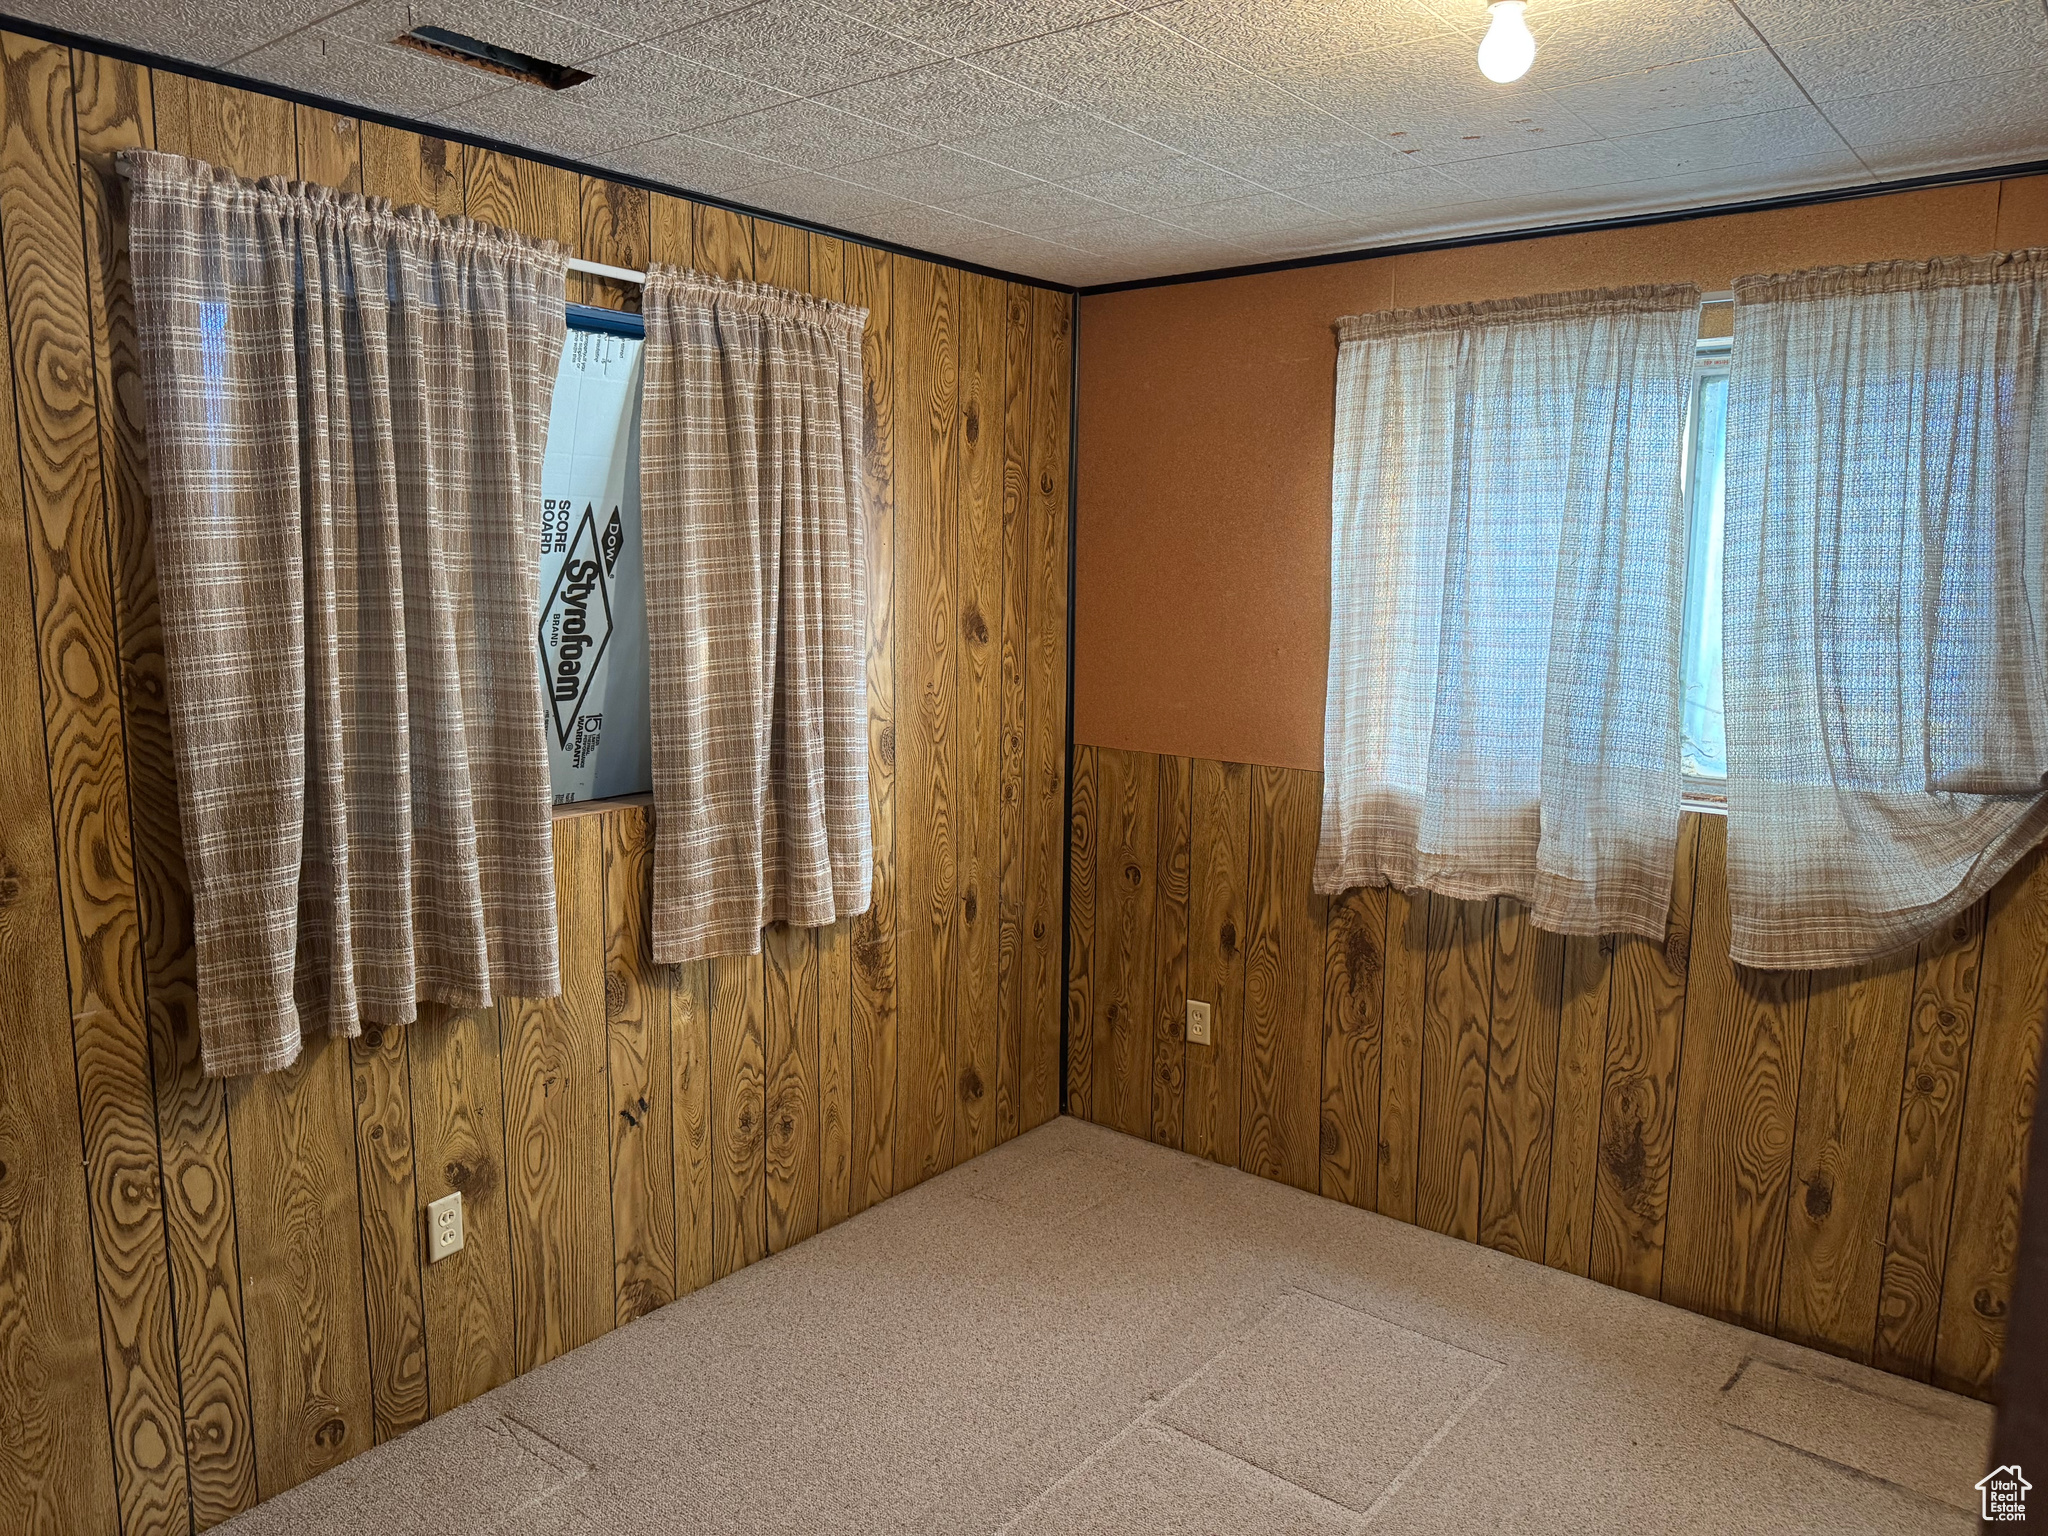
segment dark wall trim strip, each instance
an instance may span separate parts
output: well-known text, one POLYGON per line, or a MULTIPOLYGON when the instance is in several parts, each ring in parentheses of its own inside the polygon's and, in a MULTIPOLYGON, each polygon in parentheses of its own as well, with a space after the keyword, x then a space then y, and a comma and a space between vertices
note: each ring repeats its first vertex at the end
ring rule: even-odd
POLYGON ((1070 1016, 1071 921, 1075 720, 1074 684, 1075 666, 1078 480, 1079 476, 1081 309, 1078 297, 1071 301, 1069 487, 1067 565, 1065 766, 1064 770, 1061 915, 1059 1108, 1062 1114, 1069 1113, 1070 1016))
POLYGON ((1392 256, 1676 223, 1740 214, 1799 208, 1941 187, 2048 174, 2048 159, 1674 211, 1664 211, 1372 247, 1084 287, 1080 291, 1083 298, 1137 290, 1343 264, 1392 256))
POLYGON ((1078 293, 1074 287, 950 257, 643 177, 612 170, 526 146, 472 134, 171 57, 0 13, 0 29, 147 67, 164 70, 455 143, 501 153, 591 177, 677 197, 931 263, 1056 292, 1078 293))

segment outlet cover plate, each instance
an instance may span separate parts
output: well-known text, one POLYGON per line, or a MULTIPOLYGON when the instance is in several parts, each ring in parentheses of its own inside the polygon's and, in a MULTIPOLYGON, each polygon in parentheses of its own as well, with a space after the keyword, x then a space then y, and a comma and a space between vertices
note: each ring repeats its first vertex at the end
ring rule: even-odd
POLYGON ((1187 1004, 1186 1037, 1190 1044, 1208 1045, 1213 1044, 1211 1014, 1211 1004, 1205 1001, 1190 1000, 1187 1004))
POLYGON ((431 1202, 426 1206, 428 1258, 430 1263, 446 1258, 461 1250, 465 1242, 462 1196, 459 1190, 431 1202))

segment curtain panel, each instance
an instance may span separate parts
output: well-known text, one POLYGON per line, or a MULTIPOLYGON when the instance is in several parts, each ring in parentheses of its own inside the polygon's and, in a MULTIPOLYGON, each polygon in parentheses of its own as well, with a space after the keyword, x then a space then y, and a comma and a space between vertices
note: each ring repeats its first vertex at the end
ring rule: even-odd
POLYGON ((1685 285, 1588 292, 1358 316, 1340 322, 1333 501, 1332 599, 1322 824, 1314 885, 1323 892, 1386 883, 1463 898, 1514 895, 1552 932, 1664 934, 1680 809, 1680 646, 1686 548, 1681 451, 1698 331, 1698 290, 1685 285))
POLYGON ((2043 391, 2048 250, 1743 278, 1737 281, 1726 478, 1724 637, 1732 958, 1754 967, 1801 968, 1858 963, 1913 944, 1974 903, 2048 830, 2048 394, 2043 391))
POLYGON ((130 186, 131 262, 153 484, 152 508, 182 839, 193 894, 201 1051, 208 1074, 262 1072, 291 1064, 310 1030, 338 1036, 414 1020, 421 1002, 480 1008, 498 996, 558 993, 550 796, 534 650, 540 470, 552 387, 565 329, 564 256, 497 229, 271 177, 257 184, 180 156, 126 150, 119 165, 130 186))
POLYGON ((759 951, 762 926, 777 921, 818 927, 867 910, 871 888, 862 487, 865 411, 861 350, 865 310, 756 285, 658 266, 647 275, 642 497, 649 636, 655 818, 653 955, 661 964, 759 951))

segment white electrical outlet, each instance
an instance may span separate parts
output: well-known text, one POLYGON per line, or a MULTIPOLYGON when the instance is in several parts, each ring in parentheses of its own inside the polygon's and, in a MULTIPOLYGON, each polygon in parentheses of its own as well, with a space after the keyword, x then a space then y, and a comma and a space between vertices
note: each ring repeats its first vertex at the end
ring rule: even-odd
POLYGON ((441 1260, 461 1250, 464 1245, 464 1229, 462 1195, 458 1190, 429 1203, 427 1207, 429 1262, 441 1260))
POLYGON ((1205 1001, 1190 1000, 1187 1004, 1186 1035, 1187 1041, 1192 1044, 1212 1045, 1211 1004, 1205 1001))

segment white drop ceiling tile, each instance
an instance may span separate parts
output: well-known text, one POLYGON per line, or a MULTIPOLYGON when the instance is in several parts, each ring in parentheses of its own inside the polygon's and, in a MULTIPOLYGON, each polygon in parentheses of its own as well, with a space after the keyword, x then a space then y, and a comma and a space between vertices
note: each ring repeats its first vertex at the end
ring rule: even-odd
POLYGON ((1446 175, 1468 189, 1465 200, 1539 196, 1605 186, 1643 178, 1654 169, 1654 154, 1632 140, 1597 141, 1459 162, 1446 168, 1446 175))
POLYGON ((961 55, 1065 29, 1124 11, 1120 0, 835 0, 836 8, 867 23, 948 56, 961 55))
POLYGON ((1785 44, 1779 49, 1782 60, 1814 100, 1820 103, 1949 82, 1966 82, 2001 73, 2020 64, 2048 59, 2048 15, 2039 0, 1999 0, 1993 3, 1858 31, 1785 44))
MULTIPOLYGON (((1527 81, 1547 89, 1657 66, 1755 50, 1761 41, 1730 0, 1591 0, 1548 16, 1539 0, 1524 12, 1539 49, 1527 81)), ((1476 51, 1470 64, 1476 74, 1476 51)))
POLYGON ((1165 148, 1155 141, 1106 123, 1089 115, 1063 108, 1047 118, 956 140, 953 146, 1044 180, 1064 180, 1094 171, 1107 171, 1159 157, 1165 148))
POLYGON ((858 222, 858 231, 871 237, 924 250, 946 253, 949 249, 978 241, 991 233, 990 227, 956 213, 919 204, 897 201, 864 213, 858 222))
POLYGON ((1309 104, 1340 117, 1379 113, 1394 104, 1440 109, 1470 101, 1490 103, 1537 93, 1540 88, 1527 80, 1504 86, 1487 81, 1477 70, 1475 45, 1467 38, 1444 34, 1348 57, 1305 61, 1297 67, 1275 71, 1273 81, 1309 104))
POLYGON ((1007 230, 990 232, 986 235, 954 235, 948 237, 949 253, 961 260, 1006 272, 1053 281, 1061 280, 1053 274, 1077 263, 1093 260, 1089 254, 1050 239, 1007 230))
POLYGON ((1760 113, 1806 104, 1799 86, 1768 50, 1759 49, 1647 70, 1554 90, 1549 93, 1590 127, 1605 135, 1618 136, 1760 113))
POLYGON ((1261 190, 1257 184, 1224 170, 1183 156, 1170 155, 1140 164, 1072 179, 1066 184, 1076 192, 1129 212, 1149 213, 1246 196, 1261 190))
POLYGON ((527 147, 541 148, 576 159, 589 159, 659 136, 665 130, 644 118, 596 110, 577 103, 570 96, 521 85, 514 85, 441 113, 438 121, 454 130, 527 147))
POLYGON ((1151 23, 1143 16, 1128 13, 973 55, 974 64, 1054 98, 1131 127, 1166 116, 1205 112, 1272 88, 1246 72, 1151 23))
POLYGON ((1574 113, 1538 91, 1483 106, 1468 103, 1439 110, 1389 111, 1379 114, 1360 113, 1353 121, 1414 164, 1442 165, 1530 149, 1585 143, 1602 137, 1574 113))
POLYGON ((791 167, 783 163, 752 155, 688 134, 673 134, 598 155, 595 162, 604 169, 656 182, 685 191, 724 196, 791 175, 791 167))
POLYGON ((1304 60, 1340 58, 1448 32, 1444 19, 1419 0, 1178 0, 1146 10, 1146 18, 1250 69, 1263 73, 1298 69, 1304 60))
POLYGON ((1126 209, 1057 184, 1035 181, 944 203, 956 211, 1007 230, 1038 235, 1053 235, 1061 230, 1118 216, 1126 209))
POLYGON ((842 179, 904 199, 926 204, 940 198, 952 200, 1025 184, 1030 178, 1009 168, 983 160, 942 145, 929 145, 838 167, 835 173, 842 179))
POLYGON ((1283 95, 1233 103, 1217 111, 1145 124, 1145 131, 1184 152, 1267 185, 1276 171, 1347 150, 1371 155, 1379 146, 1362 130, 1283 95))
MULTIPOLYGON (((1292 189, 1294 197, 1338 218, 1356 221, 1364 218, 1384 223, 1402 216, 1472 201, 1477 194, 1451 174, 1424 167, 1407 167, 1390 174, 1376 174, 1292 189)), ((1527 156, 1502 157, 1520 160, 1527 156)))
POLYGON ((654 123, 662 133, 692 129, 787 102, 789 97, 774 88, 701 65, 643 44, 630 44, 617 51, 582 63, 592 78, 552 95, 593 112, 654 123))
POLYGON ((335 0, 161 0, 141 5, 132 0, 8 0, 6 13, 19 19, 69 31, 112 39, 175 59, 202 64, 222 64, 313 23, 335 9, 335 0))
POLYGON ((557 63, 575 65, 633 42, 631 37, 508 0, 364 0, 321 22, 324 30, 340 33, 373 45, 385 45, 415 27, 432 26, 458 32, 497 46, 557 63))
POLYGON ((1692 176, 1744 166, 1765 167, 1794 159, 1833 156, 1851 173, 1860 164, 1832 126, 1816 109, 1804 107, 1632 136, 1624 142, 1640 153, 1645 179, 1692 176))
POLYGON ((1831 122, 1872 167, 1892 175, 1938 171, 1944 168, 2020 162, 2039 157, 2048 143, 2048 69, 2029 69, 1977 81, 1966 93, 1949 86, 1927 86, 1828 103, 1825 110, 1831 122))
POLYGON ((431 117, 506 88, 501 78, 440 61, 412 50, 362 44, 354 39, 316 29, 306 29, 236 60, 236 70, 277 86, 348 100, 357 106, 409 116, 431 117))
POLYGON ((655 39, 658 47, 703 64, 772 85, 796 95, 813 96, 864 79, 900 72, 933 61, 932 51, 805 0, 766 0, 762 3, 725 13, 692 27, 655 39))
POLYGON ((817 98, 825 104, 875 120, 922 138, 949 142, 1038 120, 1062 110, 1059 103, 1015 83, 959 61, 946 60, 877 80, 864 82, 817 98))
POLYGON ((1142 215, 1127 215, 1062 231, 1062 240, 1101 257, 1140 258, 1150 254, 1204 257, 1217 254, 1226 260, 1242 255, 1245 248, 1230 242, 1203 238, 1192 232, 1142 215))
POLYGON ((1303 228, 1329 223, 1328 213, 1277 193, 1264 192, 1240 199, 1179 208, 1154 216, 1207 238, 1250 244, 1303 228))
POLYGON ((1811 37, 1864 29, 1921 16, 1929 16, 1975 7, 1985 0, 1853 0, 1742 0, 1744 13, 1772 45, 1811 37))
POLYGON ((737 200, 790 217, 843 229, 863 228, 862 221, 872 213, 894 207, 900 201, 874 190, 849 183, 824 173, 798 171, 775 180, 751 185, 737 200))
POLYGON ((759 0, 601 0, 601 5, 579 8, 575 0, 516 0, 530 8, 547 11, 581 23, 595 16, 604 28, 641 42, 652 40, 754 4, 759 0))
POLYGON ((702 126, 698 135, 727 146, 806 169, 823 170, 917 146, 919 139, 888 127, 803 99, 702 126))
POLYGON ((1243 166, 1245 175, 1270 189, 1288 191, 1349 181, 1368 176, 1395 177, 1427 174, 1409 158, 1388 145, 1347 128, 1343 138, 1306 151, 1287 151, 1258 155, 1243 166))

